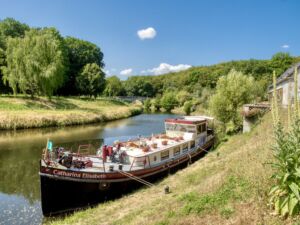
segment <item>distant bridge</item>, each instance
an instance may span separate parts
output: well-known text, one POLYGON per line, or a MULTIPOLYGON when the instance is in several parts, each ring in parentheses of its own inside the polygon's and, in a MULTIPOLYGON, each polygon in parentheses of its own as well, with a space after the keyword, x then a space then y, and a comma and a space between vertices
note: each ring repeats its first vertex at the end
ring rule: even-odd
POLYGON ((143 102, 149 97, 135 96, 116 96, 112 98, 117 99, 129 102, 133 102, 137 100, 138 100, 142 102, 143 102))

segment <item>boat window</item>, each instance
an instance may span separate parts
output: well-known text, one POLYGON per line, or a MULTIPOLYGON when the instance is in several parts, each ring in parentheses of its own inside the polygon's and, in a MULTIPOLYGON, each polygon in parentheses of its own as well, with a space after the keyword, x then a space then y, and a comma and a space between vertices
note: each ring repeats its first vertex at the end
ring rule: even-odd
POLYGON ((186 132, 186 129, 184 125, 182 125, 178 124, 176 127, 176 131, 186 132))
POLYGON ((156 154, 153 158, 153 161, 156 161, 157 159, 156 154))
POLYGON ((205 132, 206 130, 206 124, 204 124, 206 123, 202 124, 202 128, 201 129, 202 131, 200 132, 205 132))
POLYGON ((190 133, 195 133, 196 131, 196 127, 193 125, 187 125, 186 127, 186 131, 190 133))
POLYGON ((206 124, 204 123, 197 126, 197 134, 201 133, 206 131, 206 124))
POLYGON ((182 152, 184 152, 188 151, 188 144, 186 143, 182 145, 182 152))
POLYGON ((197 134, 201 133, 201 125, 197 125, 197 134))
POLYGON ((164 160, 169 158, 169 150, 161 152, 161 160, 164 160))
POLYGON ((174 130, 174 126, 175 124, 166 123, 165 127, 166 125, 166 130, 173 131, 174 130))
POLYGON ((176 156, 180 154, 180 147, 178 146, 179 147, 175 147, 173 151, 174 152, 174 156, 176 156))
POLYGON ((193 125, 188 125, 178 124, 174 124, 166 123, 165 128, 168 131, 173 131, 184 132, 195 133, 195 126, 193 125))
POLYGON ((195 146, 195 141, 191 141, 190 144, 190 148, 194 148, 195 146))

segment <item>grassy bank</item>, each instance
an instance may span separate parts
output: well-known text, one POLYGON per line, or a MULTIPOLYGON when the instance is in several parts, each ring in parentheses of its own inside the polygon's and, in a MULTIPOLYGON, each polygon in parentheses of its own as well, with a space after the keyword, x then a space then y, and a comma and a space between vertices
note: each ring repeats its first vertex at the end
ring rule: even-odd
POLYGON ((268 206, 268 198, 267 194, 272 181, 269 179, 272 172, 269 162, 272 158, 272 153, 270 149, 273 139, 271 116, 270 112, 254 130, 247 134, 241 134, 231 137, 228 142, 221 144, 218 148, 187 168, 178 172, 174 175, 169 176, 154 187, 142 189, 121 199, 102 204, 95 208, 82 211, 64 219, 47 222, 53 225, 70 224, 154 224, 158 225, 175 224, 295 224, 296 220, 289 219, 285 220, 276 216, 272 215, 272 211, 268 206), (163 194, 164 185, 170 185, 171 194, 163 194))
POLYGON ((75 125, 109 121, 128 117, 137 114, 141 112, 141 108, 133 105, 129 105, 119 101, 100 99, 95 100, 72 98, 53 98, 51 101, 46 98, 38 98, 33 100, 25 97, 2 97, 0 99, 0 129, 13 129, 34 128, 41 127, 62 126, 75 125))

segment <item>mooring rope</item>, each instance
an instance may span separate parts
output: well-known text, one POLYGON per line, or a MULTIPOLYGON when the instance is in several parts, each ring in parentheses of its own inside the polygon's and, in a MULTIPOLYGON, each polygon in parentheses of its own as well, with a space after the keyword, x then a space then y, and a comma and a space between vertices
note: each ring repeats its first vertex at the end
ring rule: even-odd
POLYGON ((135 176, 134 175, 121 170, 118 170, 119 174, 120 172, 121 174, 126 176, 145 185, 149 187, 151 187, 155 185, 139 177, 135 176))

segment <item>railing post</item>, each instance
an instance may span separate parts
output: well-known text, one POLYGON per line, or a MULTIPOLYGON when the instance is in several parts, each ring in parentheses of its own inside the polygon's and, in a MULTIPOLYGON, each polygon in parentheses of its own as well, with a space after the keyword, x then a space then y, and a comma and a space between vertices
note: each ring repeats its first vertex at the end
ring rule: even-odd
POLYGON ((132 168, 136 158, 134 156, 134 158, 129 171, 131 171, 132 168))
POLYGON ((150 159, 149 154, 148 156, 148 160, 149 168, 151 168, 150 159))

